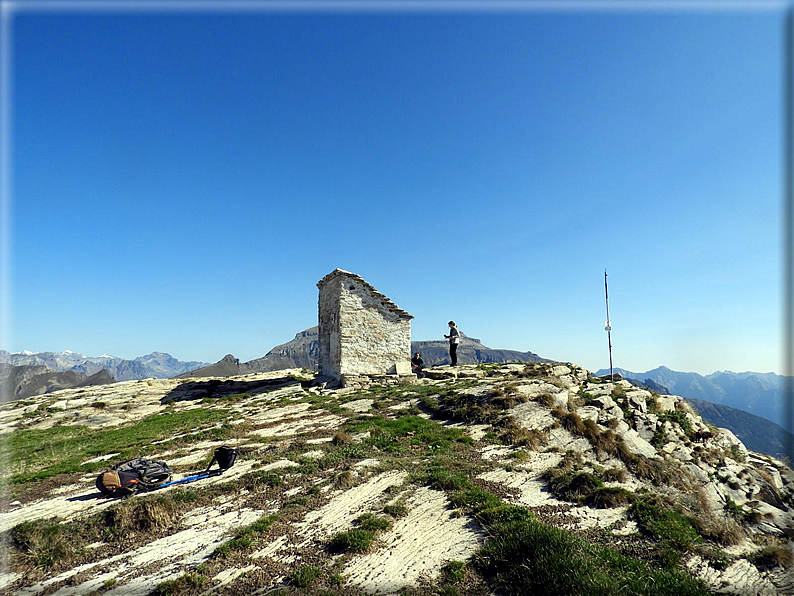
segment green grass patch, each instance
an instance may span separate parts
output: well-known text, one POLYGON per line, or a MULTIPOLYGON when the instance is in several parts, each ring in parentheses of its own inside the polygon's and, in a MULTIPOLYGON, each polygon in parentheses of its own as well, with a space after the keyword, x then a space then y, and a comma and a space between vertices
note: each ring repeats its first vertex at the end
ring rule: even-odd
POLYGON ((462 561, 451 560, 442 568, 442 573, 446 582, 453 583, 458 583, 464 580, 465 576, 465 572, 464 570, 466 563, 462 561))
POLYGON ((383 531, 390 529, 392 524, 388 519, 376 516, 371 513, 366 513, 356 519, 357 527, 360 529, 374 532, 383 531))
MULTIPOLYGON (((357 417, 348 422, 346 426, 346 432, 353 434, 370 430, 370 436, 364 441, 364 445, 376 448, 383 452, 399 455, 412 448, 420 447, 436 451, 447 451, 472 445, 473 441, 462 429, 445 427, 434 421, 415 416, 407 415, 391 420, 386 419, 381 416, 369 417, 357 417)), ((360 445, 353 448, 360 449, 360 445)))
POLYGON ((233 539, 217 547, 211 557, 223 559, 234 551, 239 551, 248 549, 261 540, 261 535, 266 533, 272 525, 278 518, 277 514, 276 515, 264 516, 252 524, 239 530, 233 539))
POLYGON ((355 529, 338 533, 333 537, 329 543, 330 548, 337 551, 345 551, 363 553, 367 552, 374 541, 375 534, 372 530, 355 529))
POLYGON ((438 490, 450 491, 463 489, 470 486, 466 472, 453 471, 440 467, 434 467, 426 471, 417 473, 410 476, 409 480, 418 484, 424 484, 438 490))
POLYGON ((708 592, 703 584, 685 573, 674 570, 653 570, 645 563, 612 550, 594 545, 568 531, 540 523, 526 508, 504 504, 497 496, 470 484, 466 489, 449 495, 451 502, 472 512, 485 526, 491 538, 474 556, 474 565, 488 581, 492 591, 507 596, 557 596, 562 594, 574 596, 612 595, 623 594, 652 596, 669 594, 677 596, 704 595, 708 592))
POLYGON ((475 556, 474 565, 488 578, 491 588, 505 596, 558 596, 562 594, 573 596, 643 595, 705 596, 709 592, 701 582, 681 572, 650 569, 645 563, 622 555, 609 549, 598 547, 564 530, 539 523, 531 518, 522 520, 493 524, 489 528, 492 538, 475 556))
POLYGON ((398 518, 407 516, 408 512, 406 505, 402 502, 395 502, 384 506, 383 512, 393 517, 398 518))
POLYGON ((304 566, 295 570, 290 576, 290 583, 295 586, 302 589, 308 588, 315 583, 322 573, 322 569, 315 566, 304 566))
POLYGON ((261 470, 242 476, 237 483, 239 485, 250 490, 260 487, 267 487, 272 488, 280 485, 282 481, 281 477, 276 471, 270 470, 269 471, 261 470))
POLYGON ((199 588, 205 584, 207 578, 201 574, 196 572, 189 572, 173 580, 167 580, 157 585, 152 593, 153 596, 169 596, 187 591, 193 588, 199 588))
POLYGON ((660 419, 666 421, 677 424, 687 437, 691 437, 694 431, 689 420, 684 412, 680 410, 673 411, 667 411, 658 416, 660 419))
MULTIPOLYGON (((10 484, 21 484, 62 474, 91 471, 107 468, 109 464, 105 461, 82 465, 82 461, 110 453, 119 452, 118 461, 140 456, 152 452, 155 448, 152 443, 184 433, 193 432, 197 428, 225 420, 229 413, 223 409, 193 409, 153 415, 133 425, 118 428, 98 429, 79 426, 63 426, 46 429, 34 429, 16 430, 9 437, 6 461, 2 462, 5 469, 15 471, 10 479, 10 484)), ((223 429, 213 429, 212 435, 223 434, 223 429)), ((195 435, 191 440, 198 440, 208 435, 195 435)))
POLYGON ((680 552, 685 552, 691 550, 694 544, 704 542, 688 519, 679 513, 663 506, 648 499, 638 499, 631 505, 629 512, 636 520, 641 530, 645 533, 661 541, 663 545, 680 552))
POLYGON ((18 524, 10 531, 11 545, 14 550, 35 567, 47 569, 69 558, 75 554, 76 541, 74 539, 74 532, 75 528, 73 524, 61 524, 56 520, 35 520, 18 524))

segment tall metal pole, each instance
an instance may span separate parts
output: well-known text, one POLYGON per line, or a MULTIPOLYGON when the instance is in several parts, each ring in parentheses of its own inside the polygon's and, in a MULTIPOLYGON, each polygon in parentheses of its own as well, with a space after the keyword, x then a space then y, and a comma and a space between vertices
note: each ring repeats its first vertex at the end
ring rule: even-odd
POLYGON ((611 336, 611 326, 609 314, 608 289, 607 280, 607 272, 605 268, 605 288, 606 310, 607 319, 605 325, 605 329, 608 334, 609 357, 610 365, 610 380, 614 380, 613 371, 612 353, 611 336))

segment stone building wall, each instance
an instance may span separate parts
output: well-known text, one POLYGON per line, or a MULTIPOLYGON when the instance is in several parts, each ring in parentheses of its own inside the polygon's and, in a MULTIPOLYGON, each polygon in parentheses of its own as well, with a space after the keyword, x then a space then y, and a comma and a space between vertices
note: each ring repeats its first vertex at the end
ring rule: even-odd
POLYGON ((319 321, 318 329, 319 367, 321 374, 339 379, 347 375, 386 374, 410 374, 410 321, 413 317, 403 310, 357 275, 338 269, 326 276, 317 284, 320 290, 318 311, 319 321))

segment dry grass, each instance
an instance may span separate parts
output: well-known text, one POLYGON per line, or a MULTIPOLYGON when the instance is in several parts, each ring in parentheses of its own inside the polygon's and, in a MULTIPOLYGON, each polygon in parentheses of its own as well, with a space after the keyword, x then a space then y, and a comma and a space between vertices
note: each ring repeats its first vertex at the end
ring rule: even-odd
POLYGON ((555 408, 552 412, 560 421, 563 427, 570 432, 579 436, 585 436, 586 429, 583 421, 579 415, 574 412, 566 412, 559 408, 555 408))
POLYGON ((776 544, 766 546, 751 556, 751 560, 758 568, 763 570, 778 567, 788 568, 794 565, 794 555, 788 547, 776 544))
POLYGON ((707 514, 703 512, 697 512, 691 518, 700 535, 706 538, 725 546, 728 546, 740 544, 746 537, 746 533, 742 526, 729 517, 707 514))
POLYGON ((621 487, 599 487, 591 494, 587 501, 593 507, 602 509, 607 508, 614 508, 630 504, 634 500, 635 496, 633 493, 621 487))
POLYGON ((518 424, 513 416, 505 416, 500 423, 503 430, 499 433, 499 439, 508 444, 522 446, 524 446, 533 450, 537 450, 548 442, 548 435, 544 430, 538 429, 527 429, 518 424))
POLYGON ((573 434, 587 438, 596 451, 620 459, 634 475, 640 478, 650 481, 655 484, 672 484, 678 487, 683 480, 679 470, 675 469, 673 464, 643 457, 630 452, 621 437, 610 430, 601 430, 593 420, 584 420, 574 412, 566 412, 558 408, 551 412, 560 420, 563 427, 573 434))
POLYGON ((334 486, 341 488, 348 488, 352 486, 355 482, 355 475, 349 470, 345 470, 340 472, 334 477, 333 482, 334 486))
POLYGON ((550 393, 546 392, 536 396, 533 400, 551 409, 555 404, 555 399, 550 393))
POLYGON ((17 525, 10 531, 9 552, 13 553, 18 560, 23 561, 35 567, 46 569, 69 561, 74 553, 75 547, 74 542, 69 535, 70 527, 59 524, 57 520, 33 520, 17 525))
POLYGON ((565 389, 565 385, 557 378, 552 376, 548 376, 543 379, 543 381, 549 384, 561 389, 565 389))
POLYGON ((550 374, 553 368, 547 363, 527 363, 522 371, 514 373, 514 375, 523 378, 534 378, 543 377, 550 374))
POLYGON ((682 513, 688 517, 700 535, 721 545, 727 546, 739 544, 745 539, 746 534, 742 526, 731 517, 721 512, 717 513, 712 512, 709 499, 705 492, 699 485, 692 484, 682 492, 677 504, 682 513))
POLYGON ((332 439, 332 444, 338 446, 350 444, 352 441, 352 436, 344 431, 340 430, 335 433, 332 439))
POLYGON ((762 468, 755 468, 754 470, 762 480, 766 482, 771 487, 775 487, 775 481, 773 476, 766 470, 762 468))
POLYGON ((626 481, 627 477, 625 470, 618 468, 613 467, 606 470, 602 473, 601 478, 606 482, 618 482, 622 483, 626 481))
POLYGON ((104 522, 106 526, 113 534, 128 536, 140 532, 145 532, 167 528, 173 526, 178 520, 181 507, 171 499, 164 497, 152 497, 139 499, 129 499, 106 511, 104 515, 104 522))

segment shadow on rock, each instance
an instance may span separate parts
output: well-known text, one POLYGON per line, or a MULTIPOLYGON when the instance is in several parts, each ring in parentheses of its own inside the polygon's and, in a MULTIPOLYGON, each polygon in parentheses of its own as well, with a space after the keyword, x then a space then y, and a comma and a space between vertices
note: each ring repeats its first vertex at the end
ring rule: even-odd
POLYGON ((168 393, 159 401, 163 404, 179 401, 201 400, 206 398, 217 399, 231 395, 246 393, 250 394, 259 393, 296 385, 305 386, 311 385, 312 381, 302 381, 289 377, 282 377, 252 381, 246 381, 213 379, 205 381, 192 381, 183 383, 168 393))
POLYGON ((103 496, 101 492, 92 492, 92 493, 71 497, 66 499, 66 501, 71 502, 78 502, 82 501, 95 500, 103 496))

